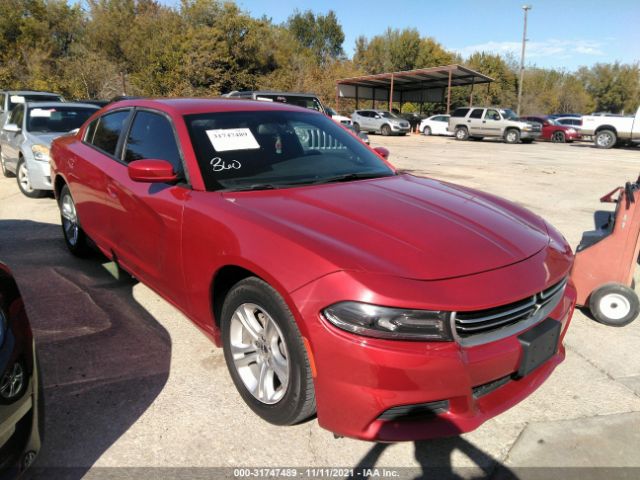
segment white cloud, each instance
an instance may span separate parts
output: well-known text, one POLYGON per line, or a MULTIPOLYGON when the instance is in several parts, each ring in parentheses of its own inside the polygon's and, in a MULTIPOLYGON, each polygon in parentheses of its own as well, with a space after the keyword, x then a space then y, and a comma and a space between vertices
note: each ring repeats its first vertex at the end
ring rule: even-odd
MULTIPOLYGON (((528 41, 526 49, 526 58, 533 59, 547 57, 569 58, 573 55, 580 55, 601 56, 606 54, 603 50, 604 46, 602 42, 587 40, 567 40, 550 39, 542 41, 528 41)), ((522 44, 514 41, 498 42, 489 42, 463 47, 457 51, 464 56, 468 56, 475 52, 485 52, 505 54, 513 54, 519 56, 522 44)))

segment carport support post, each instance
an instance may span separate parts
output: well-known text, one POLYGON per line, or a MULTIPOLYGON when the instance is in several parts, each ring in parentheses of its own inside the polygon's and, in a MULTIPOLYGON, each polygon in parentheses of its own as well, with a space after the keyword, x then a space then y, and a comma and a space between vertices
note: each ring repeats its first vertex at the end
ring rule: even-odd
POLYGON ((471 87, 469 99, 469 106, 470 108, 473 104, 473 97, 474 87, 475 77, 473 77, 471 85, 471 87))
POLYGON ((452 76, 452 71, 453 70, 449 69, 448 83, 447 94, 447 109, 446 113, 448 114, 450 113, 451 99, 452 76))
POLYGON ((394 76, 392 72, 391 77, 391 79, 389 97, 389 112, 393 111, 392 110, 393 95, 394 83, 394 76))
POLYGON ((355 107, 357 111, 359 108, 359 96, 358 85, 356 85, 355 88, 355 107))

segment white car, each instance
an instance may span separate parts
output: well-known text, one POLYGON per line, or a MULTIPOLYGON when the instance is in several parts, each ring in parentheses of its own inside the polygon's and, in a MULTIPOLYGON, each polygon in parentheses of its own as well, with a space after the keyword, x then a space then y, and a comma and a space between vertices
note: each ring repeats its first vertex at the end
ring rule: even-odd
POLYGON ((443 135, 452 136, 455 134, 447 130, 450 115, 440 114, 442 115, 434 115, 421 121, 419 128, 420 132, 426 135, 443 135))

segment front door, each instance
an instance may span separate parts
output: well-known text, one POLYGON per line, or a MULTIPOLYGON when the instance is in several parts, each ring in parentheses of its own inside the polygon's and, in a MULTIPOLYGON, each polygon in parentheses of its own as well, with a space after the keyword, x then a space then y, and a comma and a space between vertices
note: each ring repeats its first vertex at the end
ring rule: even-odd
POLYGON ((482 133, 487 136, 498 137, 502 135, 502 129, 500 125, 502 119, 500 113, 495 109, 487 109, 484 116, 482 126, 482 133))
POLYGON ((108 187, 117 208, 112 209, 111 232, 115 252, 119 262, 128 270, 167 297, 176 301, 185 297, 185 285, 182 266, 182 219, 184 203, 192 194, 185 182, 175 184, 135 182, 129 178, 127 165, 137 160, 148 159, 166 160, 172 164, 176 172, 184 178, 184 170, 182 158, 170 119, 159 112, 137 109, 122 148, 121 162, 111 170, 108 187))

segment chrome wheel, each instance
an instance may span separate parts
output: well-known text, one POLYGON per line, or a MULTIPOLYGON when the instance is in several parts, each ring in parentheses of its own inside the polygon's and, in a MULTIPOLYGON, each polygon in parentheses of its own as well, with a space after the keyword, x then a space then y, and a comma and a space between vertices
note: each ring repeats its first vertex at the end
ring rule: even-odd
POLYGON ((17 174, 18 174, 18 181, 22 190, 28 193, 32 193, 33 189, 30 183, 28 172, 25 161, 22 161, 19 166, 17 174))
POLYGON ((65 192, 60 202, 60 205, 63 227, 67 240, 71 246, 75 246, 78 241, 78 235, 79 229, 76 210, 74 202, 70 194, 65 192))
POLYGON ((515 132, 511 131, 507 133, 506 140, 511 143, 515 143, 516 139, 517 141, 517 136, 515 132))
POLYGON ((10 370, 5 373, 0 383, 0 395, 4 398, 8 400, 15 398, 23 389, 25 377, 23 368, 19 362, 16 362, 10 370))
POLYGON ((257 304, 249 303, 243 303, 233 313, 230 324, 230 350, 235 368, 246 388, 256 399, 265 404, 275 404, 283 398, 289 385, 290 367, 286 343, 279 327, 268 312, 257 304))
POLYGON ((603 315, 612 320, 621 320, 629 314, 631 310, 631 305, 628 299, 623 295, 616 293, 611 293, 600 298, 599 308, 603 315))

